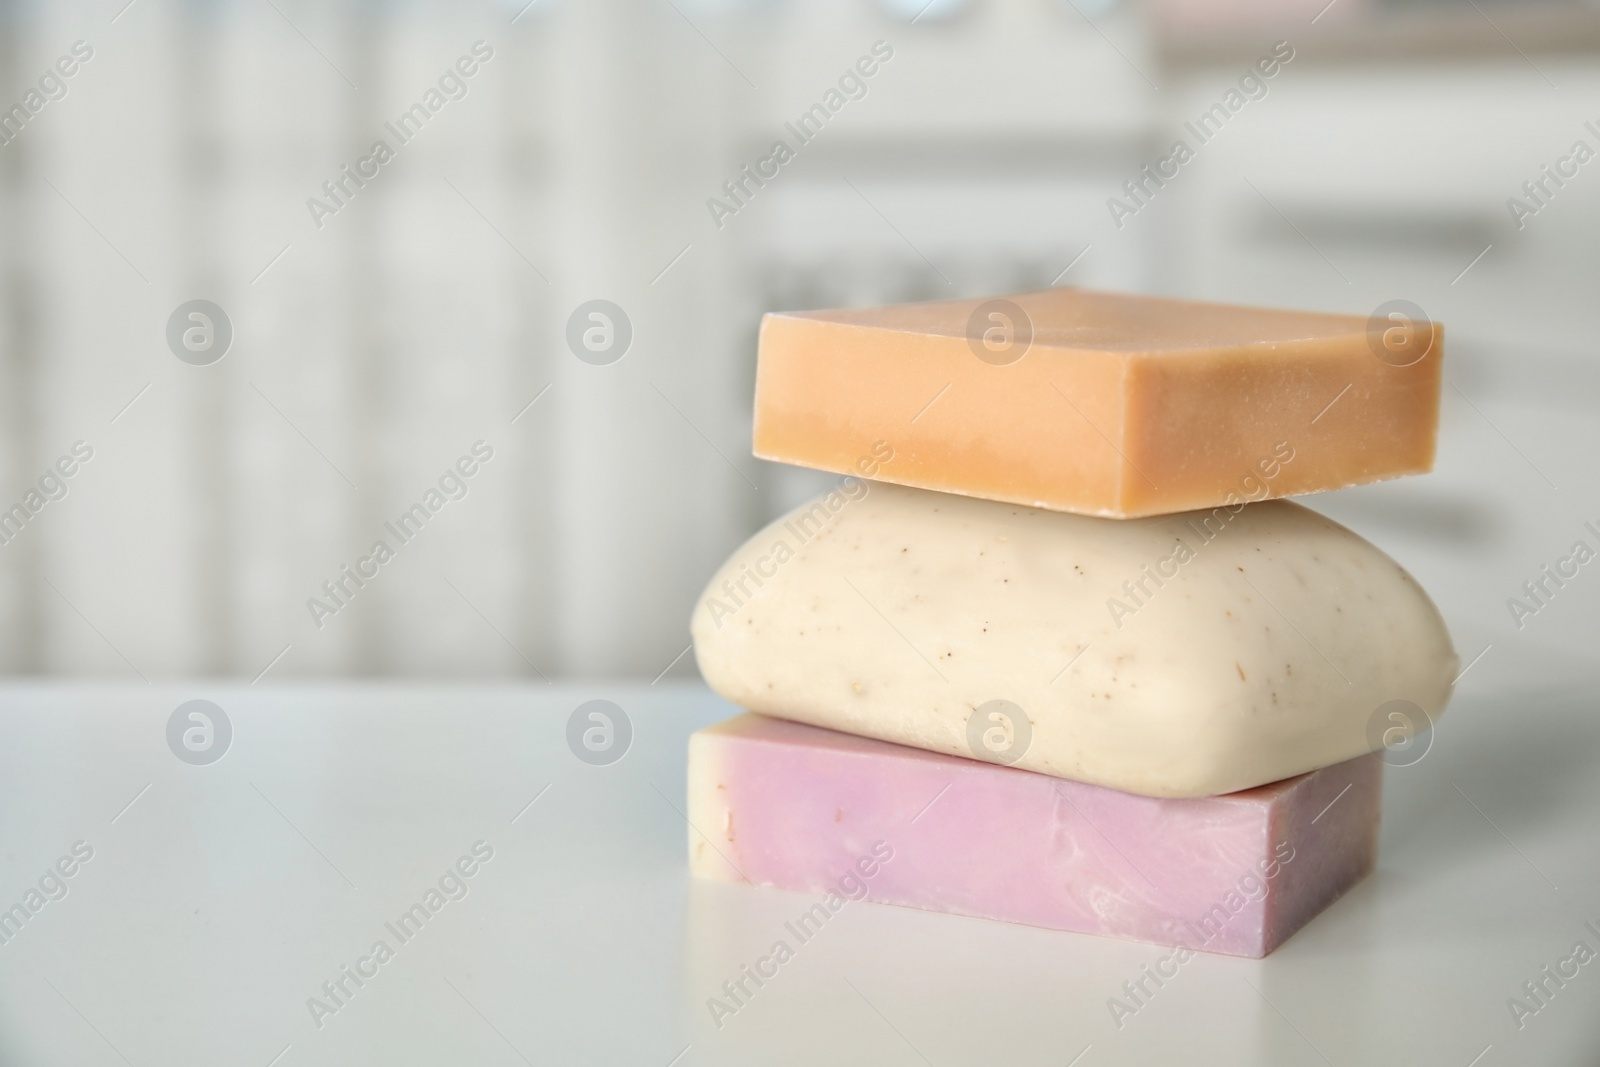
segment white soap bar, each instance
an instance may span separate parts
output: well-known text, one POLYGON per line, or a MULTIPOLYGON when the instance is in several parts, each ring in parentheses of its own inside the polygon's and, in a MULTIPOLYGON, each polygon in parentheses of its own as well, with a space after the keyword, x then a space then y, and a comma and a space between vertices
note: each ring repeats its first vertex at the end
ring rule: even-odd
POLYGON ((1384 729, 1370 728, 1382 705, 1407 700, 1436 720, 1448 697, 1458 661, 1443 621, 1430 599, 1398 564, 1356 534, 1297 504, 1275 501, 1144 519, 1106 520, 850 479, 844 486, 767 527, 736 552, 712 580, 695 612, 691 629, 702 675, 721 696, 749 710, 938 752, 985 758, 1060 777, 1157 797, 1205 796, 1249 788, 1348 760, 1383 745, 1384 729))

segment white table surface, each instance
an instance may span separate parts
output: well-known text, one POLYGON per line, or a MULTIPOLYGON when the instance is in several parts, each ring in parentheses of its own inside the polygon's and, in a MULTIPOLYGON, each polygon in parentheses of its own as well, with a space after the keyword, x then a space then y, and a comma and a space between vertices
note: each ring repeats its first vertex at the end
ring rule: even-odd
POLYGON ((812 902, 803 894, 688 881, 685 871, 684 756, 687 733, 734 710, 698 686, 353 686, 257 688, 223 684, 148 687, 8 686, 0 693, 0 908, 10 907, 78 840, 94 853, 0 950, 0 1064, 11 1065, 613 1064, 1044 1065, 1177 1064, 1449 1067, 1600 1063, 1600 960, 1586 966, 1518 1031, 1506 1003, 1528 979, 1600 928, 1600 731, 1592 680, 1531 681, 1503 663, 1463 686, 1422 762, 1388 771, 1382 858, 1376 873, 1264 961, 1198 956, 1119 1029, 1106 1004, 1161 948, 878 905, 850 904, 719 1030, 705 1004, 812 902), (609 767, 581 763, 565 744, 566 717, 588 698, 608 698, 627 710, 636 731, 630 751, 609 767), (194 697, 216 701, 234 725, 229 751, 210 766, 184 764, 167 746, 166 723, 175 706, 194 697), (403 946, 385 928, 479 840, 495 850, 454 900, 403 946), (318 1028, 306 1001, 382 937, 395 955, 318 1028))

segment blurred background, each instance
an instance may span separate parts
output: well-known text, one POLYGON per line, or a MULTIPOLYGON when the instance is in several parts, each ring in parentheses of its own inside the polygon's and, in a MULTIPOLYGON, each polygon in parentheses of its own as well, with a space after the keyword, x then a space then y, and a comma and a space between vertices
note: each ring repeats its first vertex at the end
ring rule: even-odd
POLYGON ((1600 368, 1594 352, 1600 163, 1574 158, 1576 141, 1600 150, 1600 8, 1586 3, 1388 0, 549 0, 448 4, 113 0, 0 5, 0 284, 0 508, 26 511, 0 534, 0 673, 131 680, 221 674, 249 680, 372 675, 648 679, 694 675, 686 624, 703 582, 733 546, 828 479, 749 457, 756 326, 762 311, 942 298, 1065 284, 1363 314, 1401 297, 1448 325, 1443 443, 1436 474, 1308 500, 1400 558, 1444 608, 1464 662, 1487 674, 1514 658, 1551 676, 1584 672, 1600 629, 1600 577, 1579 577, 1519 627, 1506 602, 1600 520, 1600 368), (439 513, 330 616, 308 609, 379 537, 477 443, 492 453, 439 513), (191 300, 214 302, 232 333, 220 360, 186 361, 168 323, 191 300), (619 308, 610 362, 579 359, 568 325, 594 299, 619 308), (1291 56, 1202 145, 1188 130, 1273 51, 1291 56), (1107 203, 1181 137, 1195 156, 1131 214, 1107 203), (723 188, 783 140, 794 154, 774 178, 734 200, 723 188), (805 143, 788 127, 820 101, 830 117, 805 143), (875 73, 840 85, 863 56, 875 73))

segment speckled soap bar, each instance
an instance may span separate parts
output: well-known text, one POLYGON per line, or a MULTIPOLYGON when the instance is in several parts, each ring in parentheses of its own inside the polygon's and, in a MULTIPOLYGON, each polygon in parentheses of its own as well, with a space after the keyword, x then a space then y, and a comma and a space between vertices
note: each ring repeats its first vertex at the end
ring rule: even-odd
POLYGON ((1375 708, 1403 699, 1436 722, 1448 699, 1459 665, 1440 611, 1399 563, 1339 524, 1289 501, 1276 501, 1154 518, 1111 521, 859 480, 801 507, 754 536, 713 576, 691 622, 697 660, 705 681, 731 704, 754 712, 952 755, 983 755, 976 741, 990 730, 985 705, 1002 702, 1013 709, 1003 762, 1028 770, 1149 796, 1200 797, 1236 792, 1340 763, 1380 747, 1382 735, 1370 729, 1375 708))
POLYGON ((829 908, 853 898, 1258 959, 1269 953, 1366 875, 1376 862, 1382 761, 1373 753, 1291 779, 1224 796, 1176 799, 1146 797, 975 760, 949 756, 748 713, 694 733, 689 746, 688 797, 690 869, 695 876, 824 894, 817 907, 829 908))

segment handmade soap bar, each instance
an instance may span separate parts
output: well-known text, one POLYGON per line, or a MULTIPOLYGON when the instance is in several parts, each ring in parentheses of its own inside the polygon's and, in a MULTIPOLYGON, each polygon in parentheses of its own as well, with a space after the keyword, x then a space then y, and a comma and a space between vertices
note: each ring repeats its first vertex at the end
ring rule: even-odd
POLYGON ((762 322, 755 396, 754 451, 758 457, 843 473, 859 473, 887 444, 895 457, 872 476, 901 484, 1112 518, 1147 515, 1328 490, 1432 469, 1441 385, 1442 327, 1398 311, 1376 319, 1260 309, 1054 288, 992 301, 968 300, 857 310, 770 314, 762 322))
POLYGON ((1240 956, 1263 957, 1368 873, 1376 860, 1382 763, 1375 753, 1282 782, 1213 799, 1155 799, 749 714, 698 731, 689 742, 688 798, 690 869, 697 876, 824 894, 823 908, 842 903, 843 896, 1240 956))
POLYGON ((1365 540, 1311 510, 1285 501, 1118 522, 851 479, 839 489, 775 522, 738 550, 712 579, 691 623, 700 671, 717 693, 750 710, 945 753, 992 758, 1026 769, 1152 796, 1204 796, 1245 789, 1350 759, 1382 746, 1379 707, 1403 699, 1436 720, 1458 667, 1449 636, 1435 605, 1401 567, 1365 540))

